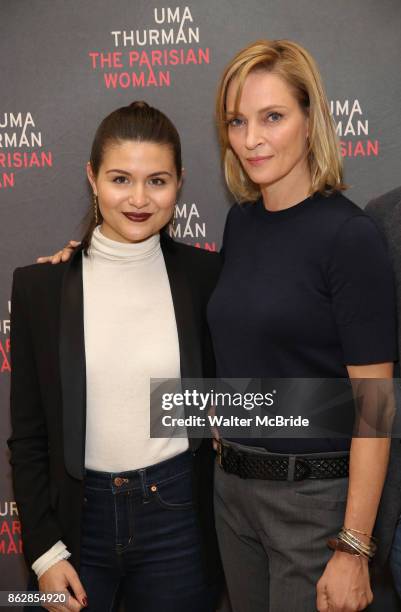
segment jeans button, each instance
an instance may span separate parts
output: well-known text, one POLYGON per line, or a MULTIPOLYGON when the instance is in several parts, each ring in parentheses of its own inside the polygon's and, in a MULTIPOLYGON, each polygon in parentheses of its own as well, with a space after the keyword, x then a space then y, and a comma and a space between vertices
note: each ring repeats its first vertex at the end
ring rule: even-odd
POLYGON ((127 478, 116 477, 113 481, 114 485, 118 487, 122 486, 123 484, 128 482, 129 481, 127 478))

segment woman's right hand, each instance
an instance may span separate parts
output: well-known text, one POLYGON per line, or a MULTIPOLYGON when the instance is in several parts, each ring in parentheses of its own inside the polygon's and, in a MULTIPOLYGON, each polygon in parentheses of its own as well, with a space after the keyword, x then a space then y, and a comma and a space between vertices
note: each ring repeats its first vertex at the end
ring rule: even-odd
POLYGON ((38 581, 40 591, 45 593, 64 592, 69 595, 67 604, 49 604, 42 606, 50 612, 77 612, 88 606, 86 593, 75 569, 67 560, 62 560, 57 562, 44 572, 38 581))
POLYGON ((37 257, 37 263, 47 263, 58 264, 61 262, 65 262, 69 260, 75 248, 80 245, 80 242, 75 241, 71 239, 68 244, 61 250, 50 256, 37 257))

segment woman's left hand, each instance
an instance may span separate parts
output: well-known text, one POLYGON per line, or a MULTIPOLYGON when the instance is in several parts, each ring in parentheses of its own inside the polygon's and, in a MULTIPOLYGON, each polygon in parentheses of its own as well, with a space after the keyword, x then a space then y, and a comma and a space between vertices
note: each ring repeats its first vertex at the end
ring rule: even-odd
POLYGON ((345 552, 335 551, 331 559, 327 564, 324 572, 317 584, 317 610, 320 612, 351 612, 364 610, 373 600, 373 594, 370 587, 368 560, 360 556, 350 554, 345 552))
POLYGON ((79 246, 81 243, 73 240, 70 240, 68 244, 61 250, 52 255, 39 257, 37 258, 36 263, 46 263, 57 264, 68 261, 73 253, 75 248, 79 246))

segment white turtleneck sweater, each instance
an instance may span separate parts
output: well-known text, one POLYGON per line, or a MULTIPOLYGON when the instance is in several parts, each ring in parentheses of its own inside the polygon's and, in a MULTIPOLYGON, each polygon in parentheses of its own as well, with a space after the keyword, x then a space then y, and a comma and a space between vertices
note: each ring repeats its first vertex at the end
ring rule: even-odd
MULTIPOLYGON (((176 322, 169 282, 158 234, 140 243, 121 243, 105 237, 97 226, 93 234, 88 256, 83 258, 84 323, 86 366, 86 436, 85 467, 104 472, 118 472, 138 469, 166 460, 188 449, 188 438, 149 438, 150 378, 180 378, 180 358, 176 322)), ((39 577, 56 562, 70 556, 64 544, 60 541, 34 562, 32 567, 39 577)))
POLYGON ((88 257, 83 257, 84 318, 86 362, 87 402, 85 467, 90 469, 109 472, 115 472, 139 469, 167 459, 187 449, 189 440, 181 438, 149 439, 149 400, 150 378, 180 378, 180 362, 177 330, 170 286, 158 234, 140 243, 122 243, 106 238, 97 227, 93 234, 88 257))

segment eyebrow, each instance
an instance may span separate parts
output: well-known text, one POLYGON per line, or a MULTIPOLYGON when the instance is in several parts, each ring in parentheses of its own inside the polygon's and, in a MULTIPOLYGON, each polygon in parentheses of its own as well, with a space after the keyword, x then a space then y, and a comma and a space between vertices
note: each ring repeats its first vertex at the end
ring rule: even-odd
MULTIPOLYGON (((106 170, 106 174, 111 173, 117 173, 129 176, 131 175, 131 173, 121 169, 111 169, 107 171, 106 170)), ((171 177, 173 176, 171 172, 165 171, 157 171, 146 176, 151 177, 163 175, 167 175, 171 177)))
MULTIPOLYGON (((284 105, 277 105, 273 104, 275 105, 270 105, 261 109, 260 109, 256 112, 261 113, 266 112, 272 110, 281 109, 285 109, 289 108, 284 105)), ((244 114, 238 111, 237 113, 234 111, 226 111, 226 115, 240 115, 244 114)))

